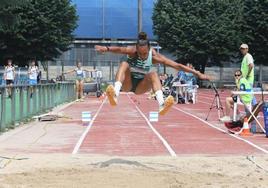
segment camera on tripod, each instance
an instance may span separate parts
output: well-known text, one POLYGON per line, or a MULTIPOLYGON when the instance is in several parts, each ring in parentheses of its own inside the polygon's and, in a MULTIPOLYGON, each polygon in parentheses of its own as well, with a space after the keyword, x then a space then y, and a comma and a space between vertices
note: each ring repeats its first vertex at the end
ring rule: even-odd
POLYGON ((219 92, 218 91, 214 83, 213 82, 209 82, 211 83, 211 88, 214 90, 215 94, 214 98, 209 109, 209 111, 205 120, 207 121, 210 113, 213 108, 215 108, 217 111, 218 115, 218 119, 220 119, 222 113, 223 116, 224 114, 224 113, 222 105, 220 98, 219 92))
POLYGON ((218 93, 218 91, 214 83, 212 81, 211 83, 211 87, 214 91, 217 95, 218 93))

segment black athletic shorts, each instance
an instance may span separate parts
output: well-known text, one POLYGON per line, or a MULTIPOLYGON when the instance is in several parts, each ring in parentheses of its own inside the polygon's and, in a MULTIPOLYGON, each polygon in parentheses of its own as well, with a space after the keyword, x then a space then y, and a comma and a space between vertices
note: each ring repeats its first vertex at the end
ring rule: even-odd
POLYGON ((131 91, 134 92, 135 92, 136 89, 138 85, 144 78, 135 78, 132 74, 131 76, 132 86, 131 91))
POLYGON ((9 85, 14 84, 14 80, 6 80, 6 85, 9 85))

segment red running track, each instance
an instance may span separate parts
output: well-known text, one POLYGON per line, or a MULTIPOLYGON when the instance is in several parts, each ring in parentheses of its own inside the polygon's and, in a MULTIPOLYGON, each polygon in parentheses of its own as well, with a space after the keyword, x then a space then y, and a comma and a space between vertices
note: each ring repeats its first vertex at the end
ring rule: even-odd
MULTIPOLYGON (((217 120, 217 113, 215 109, 211 111, 208 122, 203 120, 206 116, 213 99, 214 95, 213 91, 209 90, 200 90, 198 102, 196 105, 190 104, 185 105, 177 104, 170 111, 167 115, 160 117, 159 122, 149 123, 147 119, 150 111, 158 111, 158 106, 156 101, 147 99, 147 95, 121 94, 118 106, 114 107, 110 106, 107 101, 100 107, 98 113, 95 107, 88 107, 89 110, 93 111, 94 120, 81 137, 77 143, 73 153, 110 155, 114 156, 148 156, 171 155, 188 155, 192 154, 203 155, 237 155, 260 154, 268 153, 268 141, 263 134, 257 134, 249 138, 239 137, 234 137, 225 132, 227 130, 217 120)), ((230 95, 230 91, 221 93, 223 105, 225 97, 230 95)), ((91 98, 90 100, 96 100, 91 98)))

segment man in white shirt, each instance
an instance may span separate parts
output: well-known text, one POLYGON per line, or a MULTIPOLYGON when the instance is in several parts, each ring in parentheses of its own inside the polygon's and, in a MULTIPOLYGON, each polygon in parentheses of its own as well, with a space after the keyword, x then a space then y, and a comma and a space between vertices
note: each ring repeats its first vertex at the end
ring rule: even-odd
POLYGON ((11 89, 10 85, 11 87, 14 83, 15 75, 15 69, 13 65, 12 64, 12 59, 7 59, 7 66, 5 67, 4 78, 5 82, 6 80, 7 90, 9 98, 11 98, 11 89))

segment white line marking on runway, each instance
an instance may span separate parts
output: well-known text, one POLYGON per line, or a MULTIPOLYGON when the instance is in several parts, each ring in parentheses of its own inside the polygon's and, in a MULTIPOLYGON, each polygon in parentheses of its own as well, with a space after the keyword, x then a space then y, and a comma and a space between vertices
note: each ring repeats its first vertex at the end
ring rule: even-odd
POLYGON ((265 149, 251 142, 236 135, 228 133, 228 132, 208 122, 190 113, 180 109, 176 107, 172 107, 177 110, 193 117, 201 121, 211 127, 220 131, 229 135, 230 136, 242 141, 246 143, 263 152, 267 154, 268 154, 268 150, 265 149))
POLYGON ((78 151, 84 140, 91 128, 93 123, 95 120, 100 111, 107 99, 107 98, 106 96, 105 100, 103 100, 102 104, 101 104, 93 118, 90 122, 86 129, 83 133, 75 146, 74 150, 73 150, 72 154, 77 154, 78 151))
POLYGON ((149 126, 156 135, 160 140, 166 148, 170 154, 171 156, 175 157, 177 156, 175 152, 169 144, 162 136, 152 125, 148 119, 144 114, 139 108, 132 100, 129 96, 128 94, 128 97, 133 104, 134 104, 136 108, 142 116, 146 121, 149 126))

